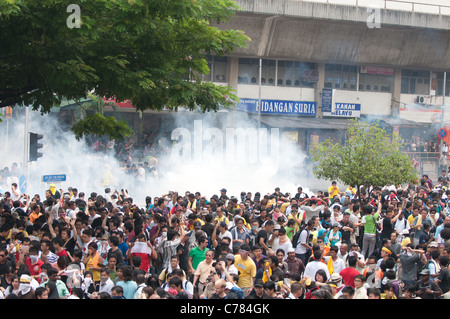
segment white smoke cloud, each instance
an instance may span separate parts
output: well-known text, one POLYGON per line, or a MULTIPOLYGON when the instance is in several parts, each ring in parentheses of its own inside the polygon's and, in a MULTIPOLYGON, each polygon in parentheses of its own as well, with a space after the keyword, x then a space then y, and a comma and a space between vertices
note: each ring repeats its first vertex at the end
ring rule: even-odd
MULTIPOLYGON (((277 129, 272 130, 260 127, 262 134, 258 135, 258 122, 254 119, 250 119, 246 113, 238 112, 220 112, 216 113, 206 113, 199 119, 193 121, 191 117, 186 117, 181 115, 176 118, 176 128, 172 133, 171 137, 176 143, 181 135, 183 139, 175 145, 171 154, 165 158, 161 159, 159 170, 162 177, 159 184, 162 189, 177 191, 182 195, 186 191, 194 192, 198 191, 208 198, 214 194, 219 194, 219 190, 223 188, 227 189, 227 194, 238 197, 241 192, 259 192, 263 195, 274 191, 275 187, 279 187, 283 193, 289 192, 294 194, 301 182, 306 181, 306 173, 302 178, 296 171, 302 168, 306 155, 298 149, 296 145, 282 139, 281 132, 277 129)), ((306 192, 307 187, 303 187, 306 192)))
MULTIPOLYGON (((77 141, 72 132, 62 129, 55 116, 29 111, 29 132, 43 134, 43 157, 28 165, 27 193, 31 195, 40 194, 42 198, 49 185, 42 182, 42 175, 67 174, 67 181, 55 184, 66 192, 68 187, 74 187, 88 195, 92 192, 103 193, 106 186, 116 189, 126 188, 137 204, 143 206, 146 196, 156 197, 174 190, 182 195, 186 191, 194 192, 198 191, 209 198, 223 188, 228 190, 227 195, 239 197, 241 192, 260 192, 262 195, 273 192, 275 187, 279 187, 283 193, 289 192, 294 196, 298 186, 302 186, 303 190, 311 194, 308 185, 313 179, 308 178, 304 166, 305 155, 296 145, 284 140, 280 131, 262 128, 260 138, 255 139, 258 135, 258 122, 242 112, 214 113, 207 113, 195 122, 180 113, 175 118, 175 129, 172 134, 174 146, 170 155, 158 159, 158 179, 147 175, 147 181, 139 186, 133 178, 123 176, 119 161, 110 155, 94 151, 88 148, 84 140, 77 141), (177 141, 178 132, 190 137, 190 141, 177 141), (112 176, 111 182, 106 182, 108 171, 112 176), (253 132, 246 139, 240 134, 253 132), (232 151, 228 148, 233 142, 235 143, 232 151), (185 144, 182 149, 178 143, 185 144)), ((3 138, 3 154, 0 160, 0 167, 9 167, 15 162, 22 166, 24 138, 24 116, 13 118, 0 124, 0 133, 3 138)), ((8 185, 3 185, 4 189, 9 190, 8 185)))
MULTIPOLYGON (((104 193, 104 184, 107 170, 119 172, 120 168, 116 160, 110 155, 94 152, 87 146, 84 140, 77 141, 73 133, 63 130, 56 117, 52 115, 41 115, 39 111, 29 111, 28 131, 44 135, 43 139, 39 141, 43 146, 42 150, 43 156, 36 161, 28 163, 28 173, 26 193, 30 195, 39 194, 43 197, 49 185, 42 181, 42 175, 66 174, 67 178, 66 182, 55 183, 57 187, 67 191, 68 187, 74 187, 88 195, 92 192, 104 193)), ((7 142, 3 144, 3 155, 0 161, 1 167, 11 167, 12 163, 17 163, 20 169, 23 169, 24 155, 24 146, 25 116, 21 109, 16 111, 22 113, 15 118, 3 121, 0 127, 0 133, 7 142)), ((117 183, 118 174, 116 178, 111 184, 117 183)), ((7 184, 2 187, 9 189, 7 184)))

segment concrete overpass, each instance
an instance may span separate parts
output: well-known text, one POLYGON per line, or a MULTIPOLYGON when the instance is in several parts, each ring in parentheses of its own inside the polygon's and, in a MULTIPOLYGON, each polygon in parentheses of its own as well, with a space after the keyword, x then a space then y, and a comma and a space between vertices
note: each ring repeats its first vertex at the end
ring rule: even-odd
POLYGON ((397 68, 423 68, 429 70, 450 70, 450 57, 447 53, 450 48, 450 3, 446 6, 442 0, 431 0, 426 4, 422 4, 417 1, 367 0, 318 0, 310 1, 288 0, 236 0, 237 4, 243 9, 233 19, 226 23, 219 24, 218 28, 231 28, 243 30, 252 40, 245 49, 237 50, 233 55, 297 60, 328 63, 352 63, 360 65, 380 65, 397 68))

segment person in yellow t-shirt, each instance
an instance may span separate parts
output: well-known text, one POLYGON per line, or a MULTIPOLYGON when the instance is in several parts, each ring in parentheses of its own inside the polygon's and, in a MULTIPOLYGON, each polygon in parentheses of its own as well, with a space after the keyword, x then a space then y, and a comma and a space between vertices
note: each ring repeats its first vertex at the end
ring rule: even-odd
POLYGON ((407 219, 408 222, 410 226, 412 226, 416 217, 419 215, 420 209, 420 208, 416 206, 416 207, 413 208, 412 214, 409 215, 407 219))
POLYGON ((239 276, 238 285, 243 291, 246 297, 253 287, 254 280, 256 276, 256 271, 257 271, 255 262, 249 257, 250 252, 250 248, 246 243, 239 248, 239 253, 235 257, 235 261, 234 266, 239 270, 239 276))
POLYGON ((217 223, 224 221, 226 222, 228 228, 229 220, 225 215, 222 209, 223 208, 217 208, 216 211, 216 217, 214 219, 214 224, 217 220, 217 223))
POLYGON ((333 197, 340 194, 339 187, 338 189, 337 182, 335 181, 333 181, 331 186, 329 187, 328 188, 329 198, 332 199, 333 199, 333 197))

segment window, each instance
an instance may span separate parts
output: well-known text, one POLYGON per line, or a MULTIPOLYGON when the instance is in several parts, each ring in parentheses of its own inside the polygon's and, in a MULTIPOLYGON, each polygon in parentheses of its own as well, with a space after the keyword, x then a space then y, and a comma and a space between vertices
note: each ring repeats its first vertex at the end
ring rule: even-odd
POLYGON ((277 64, 277 78, 278 76, 277 85, 280 86, 307 87, 312 88, 318 80, 318 76, 317 69, 314 63, 307 63, 296 61, 289 61, 279 60, 277 64))
POLYGON ((404 94, 422 94, 426 95, 430 93, 430 71, 412 70, 402 70, 402 74, 401 93, 404 94))
POLYGON ((360 73, 359 78, 359 91, 385 92, 390 93, 392 90, 393 76, 389 75, 370 74, 364 73, 360 73))
MULTIPOLYGON (((261 85, 296 87, 307 87, 312 88, 318 80, 318 72, 315 64, 296 61, 273 60, 263 59, 262 64, 261 85)), ((251 84, 258 85, 259 71, 259 58, 239 58, 239 68, 238 83, 243 84, 251 84)))
POLYGON ((356 90, 357 67, 353 65, 328 64, 327 64, 325 66, 325 88, 331 88, 345 90, 356 90))
MULTIPOLYGON (((436 87, 436 93, 438 96, 442 96, 443 88, 444 77, 444 73, 442 72, 438 72, 436 75, 436 87)), ((446 94, 444 95, 449 96, 450 94, 450 74, 448 71, 447 73, 446 82, 446 86, 445 90, 446 94)))
MULTIPOLYGON (((259 58, 239 58, 239 65, 238 84, 250 84, 259 85, 259 58)), ((261 85, 274 85, 275 83, 274 78, 275 80, 276 65, 275 60, 270 60, 264 59, 262 60, 261 81, 261 85)))
POLYGON ((215 82, 227 82, 227 65, 228 61, 227 57, 207 56, 206 59, 208 63, 208 66, 210 70, 210 73, 203 75, 202 76, 202 81, 215 82))

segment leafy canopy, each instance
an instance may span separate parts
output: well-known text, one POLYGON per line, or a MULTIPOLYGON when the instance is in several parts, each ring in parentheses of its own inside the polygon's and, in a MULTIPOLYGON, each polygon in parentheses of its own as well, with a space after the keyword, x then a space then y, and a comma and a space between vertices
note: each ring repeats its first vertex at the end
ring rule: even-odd
POLYGON ((334 143, 329 139, 316 145, 310 149, 310 156, 314 164, 313 171, 316 177, 328 180, 336 180, 348 185, 358 186, 365 185, 375 185, 398 184, 413 182, 417 179, 417 172, 411 164, 409 157, 404 153, 400 151, 401 143, 399 137, 388 133, 381 127, 378 120, 375 124, 371 124, 354 119, 350 121, 347 131, 347 138, 345 144, 338 143, 334 143))
POLYGON ((76 2, 80 7, 81 28, 70 28, 67 23, 75 21, 72 14, 76 12, 66 10, 73 0, 0 0, 0 78, 0 106, 28 105, 45 113, 65 99, 74 100, 85 98, 90 93, 119 101, 130 100, 137 110, 153 109, 158 110, 165 108, 176 110, 180 106, 190 109, 199 108, 203 111, 218 110, 220 106, 231 107, 239 100, 230 87, 201 82, 201 75, 210 73, 204 56, 209 54, 224 55, 232 52, 237 48, 245 46, 249 38, 238 30, 221 30, 211 26, 210 22, 220 23, 232 17, 239 8, 233 0, 84 0, 76 2))

